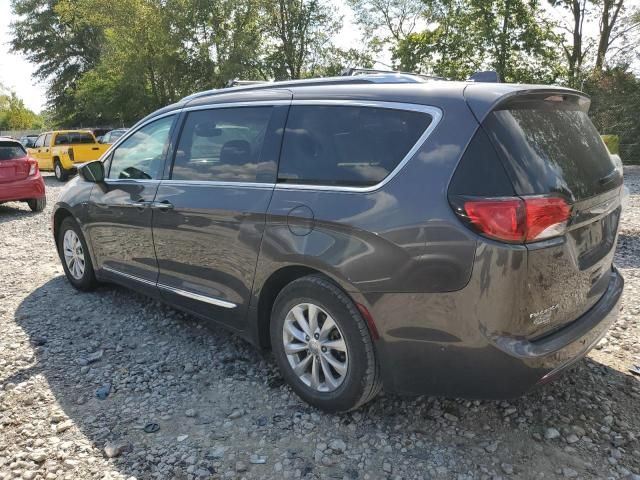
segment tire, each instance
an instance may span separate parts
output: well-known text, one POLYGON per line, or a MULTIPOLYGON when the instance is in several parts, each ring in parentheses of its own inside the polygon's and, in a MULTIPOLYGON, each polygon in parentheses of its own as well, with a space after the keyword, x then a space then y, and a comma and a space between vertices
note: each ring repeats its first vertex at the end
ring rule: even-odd
POLYGON ((343 412, 356 409, 374 398, 381 389, 380 374, 369 330, 354 302, 334 283, 322 276, 313 275, 298 279, 286 286, 277 297, 273 307, 270 325, 271 342, 276 361, 284 378, 298 396, 311 405, 328 412, 343 412), (308 327, 313 328, 311 311, 316 311, 316 341, 304 333, 305 328, 297 320, 301 314, 308 327), (306 372, 300 375, 294 371, 294 364, 306 372), (312 375, 314 361, 316 365, 317 376, 312 375), (285 350, 285 341, 288 345, 289 355, 285 350), (339 349, 331 348, 340 345, 339 349))
POLYGON ((69 177, 69 173, 68 171, 64 169, 59 160, 55 160, 54 167, 54 171, 55 177, 58 181, 63 182, 67 181, 69 177))
POLYGON ((46 207, 46 197, 41 197, 43 198, 31 199, 27 200, 27 203, 30 208, 33 212, 42 212, 46 207))
POLYGON ((95 289, 98 284, 85 239, 79 226, 73 218, 67 217, 61 223, 58 234, 57 241, 58 252, 67 278, 73 287, 82 291, 90 291, 95 289), (71 241, 68 246, 72 247, 71 252, 67 249, 67 254, 76 252, 75 262, 69 262, 65 253, 65 238, 68 234, 71 241), (82 269, 75 267, 77 261, 79 265, 83 265, 82 269), (84 263, 78 261, 81 259, 77 252, 80 252, 84 263), (80 247, 80 251, 72 249, 75 247, 80 247), (77 238, 78 243, 73 242, 74 237, 77 238))

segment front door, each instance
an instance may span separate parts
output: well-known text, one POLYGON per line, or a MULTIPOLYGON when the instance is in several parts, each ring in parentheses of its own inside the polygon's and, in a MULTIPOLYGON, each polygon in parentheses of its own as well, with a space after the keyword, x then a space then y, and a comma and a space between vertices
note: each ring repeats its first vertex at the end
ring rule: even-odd
POLYGON ((158 287, 163 298, 194 313, 212 317, 237 329, 243 329, 260 245, 264 229, 266 213, 274 188, 281 137, 289 104, 290 94, 277 94, 275 103, 234 107, 227 104, 204 110, 194 110, 186 114, 169 179, 161 181, 154 204, 153 233, 159 268, 158 287))
POLYGON ((91 221, 87 226, 101 274, 121 283, 132 284, 149 294, 155 294, 158 269, 154 251, 152 232, 153 203, 164 166, 176 114, 155 120, 140 127, 114 150, 106 161, 107 178, 104 183, 96 185, 90 197, 88 217, 91 221))

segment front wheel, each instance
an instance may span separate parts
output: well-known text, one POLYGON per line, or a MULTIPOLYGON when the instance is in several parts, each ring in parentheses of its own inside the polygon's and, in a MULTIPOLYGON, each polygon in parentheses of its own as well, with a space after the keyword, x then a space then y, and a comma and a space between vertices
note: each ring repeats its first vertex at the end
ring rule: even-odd
POLYGON ((55 160, 54 170, 54 174, 57 180, 63 182, 67 181, 69 175, 68 171, 64 169, 59 160, 55 160))
POLYGON ((270 329, 273 352, 283 376, 295 392, 308 403, 328 412, 352 411, 374 398, 381 388, 380 378, 372 341, 366 324, 352 300, 336 284, 321 276, 308 276, 297 280, 286 286, 278 296, 273 308, 270 329))
POLYGON ((79 226, 72 217, 67 217, 62 222, 58 234, 57 245, 60 258, 68 281, 78 290, 87 291, 93 290, 97 286, 97 282, 86 242, 79 226))
POLYGON ((27 203, 30 208, 33 212, 41 212, 45 209, 46 205, 46 197, 45 197, 40 198, 27 200, 27 203))

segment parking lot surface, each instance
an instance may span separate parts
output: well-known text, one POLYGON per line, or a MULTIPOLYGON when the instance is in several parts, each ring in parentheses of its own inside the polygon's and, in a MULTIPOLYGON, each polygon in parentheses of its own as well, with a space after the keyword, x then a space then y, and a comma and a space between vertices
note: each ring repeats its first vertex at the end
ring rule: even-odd
MULTIPOLYGON (((52 241, 50 213, 63 185, 46 176, 49 207, 43 214, 32 214, 25 204, 0 204, 0 478, 46 479, 329 478, 345 479, 607 478, 640 480, 640 378, 628 370, 640 361, 640 167, 628 167, 624 176, 632 195, 623 216, 616 261, 626 280, 623 309, 616 325, 589 356, 559 380, 514 401, 473 401, 425 397, 407 398, 383 395, 356 412, 339 415, 323 414, 300 401, 283 382, 272 361, 232 334, 117 286, 104 285, 92 293, 78 293, 66 281, 52 241)), ((415 365, 426 369, 438 366, 415 365)))

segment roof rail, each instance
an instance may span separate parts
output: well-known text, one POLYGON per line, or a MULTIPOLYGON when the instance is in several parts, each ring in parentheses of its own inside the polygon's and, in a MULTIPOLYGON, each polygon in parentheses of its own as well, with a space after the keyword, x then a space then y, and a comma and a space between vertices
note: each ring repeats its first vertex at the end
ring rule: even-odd
POLYGON ((497 83, 502 83, 499 74, 495 71, 479 71, 474 73, 469 77, 468 81, 478 82, 497 83))
POLYGON ((372 83, 384 84, 395 83, 417 83, 424 82, 428 80, 444 80, 443 78, 417 74, 410 74, 401 72, 385 71, 371 71, 376 73, 365 72, 362 68, 360 73, 352 75, 344 75, 332 77, 311 78, 307 79, 277 81, 275 82, 232 80, 227 83, 228 88, 216 89, 195 93, 181 99, 181 102, 191 101, 198 98, 226 93, 231 89, 241 91, 246 91, 271 88, 308 87, 314 86, 355 84, 372 83))
POLYGON ((273 83, 263 80, 241 80, 237 78, 236 79, 230 80, 225 84, 225 88, 229 88, 238 86, 257 85, 262 84, 273 83))
POLYGON ((447 78, 439 76, 423 74, 419 73, 390 70, 371 69, 365 68, 355 68, 351 67, 344 70, 340 73, 343 76, 376 75, 384 74, 389 75, 389 74, 402 75, 408 75, 420 77, 424 79, 431 80, 448 80, 447 78))

